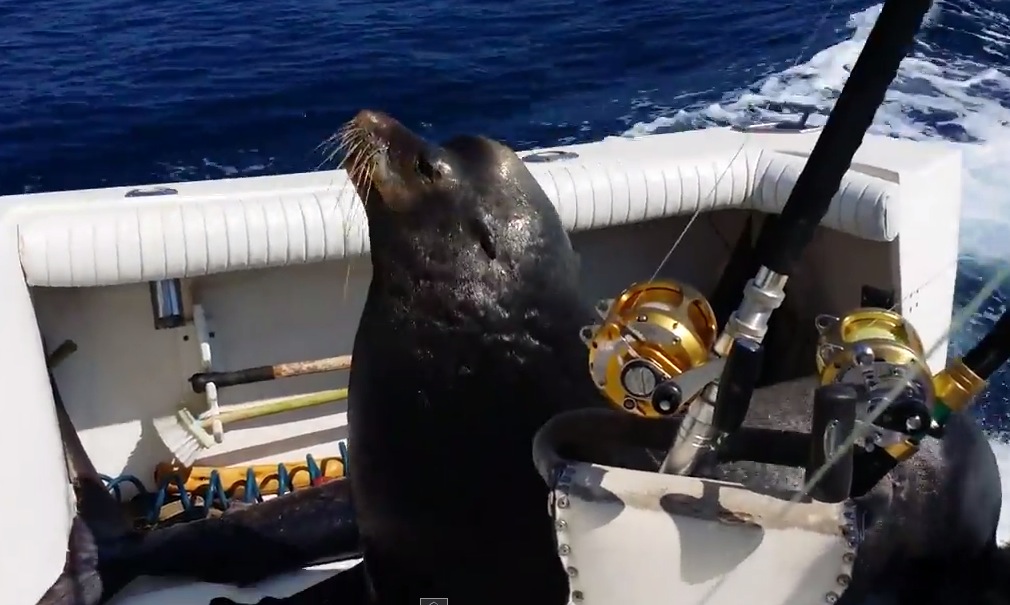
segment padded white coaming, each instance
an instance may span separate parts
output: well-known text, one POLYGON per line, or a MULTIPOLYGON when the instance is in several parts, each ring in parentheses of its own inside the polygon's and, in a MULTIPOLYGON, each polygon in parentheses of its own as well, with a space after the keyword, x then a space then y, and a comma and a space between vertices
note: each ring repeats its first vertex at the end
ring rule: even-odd
MULTIPOLYGON (((232 190, 222 189, 228 182, 171 184, 177 195, 124 198, 127 188, 45 195, 11 213, 18 224, 21 261, 30 286, 100 286, 323 261, 368 253, 367 223, 359 201, 343 170, 331 172, 231 180, 232 190)), ((636 141, 605 141, 578 146, 579 158, 527 165, 556 206, 567 230, 586 230, 717 209, 748 208, 771 213, 781 212, 806 158, 750 146, 695 155, 654 153, 635 153, 636 141)), ((897 183, 852 170, 848 171, 822 225, 868 240, 891 241, 897 236, 897 183)))

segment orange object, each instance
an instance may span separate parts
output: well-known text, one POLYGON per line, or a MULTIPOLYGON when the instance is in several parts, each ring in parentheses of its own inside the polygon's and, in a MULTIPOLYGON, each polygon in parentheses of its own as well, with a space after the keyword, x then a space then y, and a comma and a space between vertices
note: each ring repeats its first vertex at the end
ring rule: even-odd
MULTIPOLYGON (((248 470, 252 469, 261 494, 266 495, 277 494, 279 490, 278 469, 277 464, 265 464, 249 466, 219 467, 183 467, 170 463, 158 463, 154 473, 155 480, 159 485, 164 478, 177 475, 182 479, 186 491, 196 493, 205 492, 209 486, 212 471, 217 471, 223 488, 230 497, 240 497, 244 494, 248 470)), ((312 483, 306 460, 282 463, 287 470, 289 480, 295 489, 309 487, 312 483)), ((338 456, 316 460, 322 476, 315 484, 344 477, 344 463, 338 456)), ((178 486, 174 483, 168 483, 168 494, 178 494, 178 486)))

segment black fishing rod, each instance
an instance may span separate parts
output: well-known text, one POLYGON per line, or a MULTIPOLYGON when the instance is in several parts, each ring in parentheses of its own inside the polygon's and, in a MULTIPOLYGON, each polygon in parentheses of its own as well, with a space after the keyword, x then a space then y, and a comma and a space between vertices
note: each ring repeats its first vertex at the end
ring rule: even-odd
POLYGON ((746 415, 756 382, 764 338, 771 315, 783 302, 785 285, 827 211, 834 195, 904 58, 909 50, 931 4, 930 0, 886 0, 879 16, 778 219, 765 224, 757 242, 762 266, 745 288, 742 302, 731 316, 712 351, 725 362, 719 379, 705 387, 690 406, 662 467, 663 473, 690 474, 701 459, 714 454, 723 438, 740 427, 746 415))
POLYGON ((942 438, 944 427, 951 414, 961 412, 969 408, 988 383, 989 378, 1010 359, 1010 307, 1008 307, 994 325, 976 345, 961 357, 953 360, 932 379, 936 398, 929 418, 922 423, 914 406, 902 406, 900 397, 875 421, 876 427, 901 436, 898 440, 882 447, 856 448, 854 455, 854 472, 851 494, 857 496, 864 494, 900 463, 916 454, 924 437, 931 436, 942 438))

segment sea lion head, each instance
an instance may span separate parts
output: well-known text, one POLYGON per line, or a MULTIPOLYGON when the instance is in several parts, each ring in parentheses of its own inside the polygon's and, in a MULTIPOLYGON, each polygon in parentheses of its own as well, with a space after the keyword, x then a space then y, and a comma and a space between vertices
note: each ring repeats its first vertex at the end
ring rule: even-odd
POLYGON ((482 136, 468 135, 457 136, 438 145, 424 139, 390 116, 376 111, 362 110, 340 130, 340 143, 345 152, 344 165, 364 205, 369 224, 373 261, 382 264, 386 254, 398 251, 401 262, 410 247, 416 255, 448 254, 459 261, 485 264, 493 260, 508 266, 510 260, 528 258, 531 247, 543 245, 555 246, 559 234, 561 244, 570 249, 570 244, 552 204, 520 158, 506 145, 482 136))

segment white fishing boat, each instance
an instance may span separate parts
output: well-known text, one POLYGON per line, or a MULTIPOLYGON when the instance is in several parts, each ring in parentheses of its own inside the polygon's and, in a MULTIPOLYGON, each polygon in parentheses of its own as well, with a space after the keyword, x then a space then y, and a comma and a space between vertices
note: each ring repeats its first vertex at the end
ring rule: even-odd
MULTIPOLYGON (((0 566, 0 582, 18 604, 33 605, 62 573, 75 509, 43 346, 73 340, 79 351, 52 370, 62 399, 88 454, 99 471, 111 477, 131 475, 155 491, 154 469, 173 458, 153 419, 172 416, 181 405, 208 418, 249 402, 346 386, 346 372, 322 373, 193 392, 192 375, 349 353, 370 275, 367 228, 359 200, 343 171, 0 197, 0 281, 4 292, 0 328, 8 343, 0 351, 0 369, 8 395, 8 420, 0 425, 3 459, 26 461, 8 466, 8 485, 32 485, 32 498, 10 488, 0 491, 5 552, 17 553, 19 565, 0 566)), ((739 129, 723 128, 633 138, 625 137, 520 153, 556 207, 582 259, 582 282, 589 297, 609 300, 636 281, 647 280, 689 220, 695 222, 658 277, 689 284, 705 295, 712 292, 747 218, 759 220, 782 210, 818 134, 798 122, 739 129)), ((801 317, 842 316, 859 306, 862 286, 893 292, 898 309, 932 348, 925 359, 933 373, 943 369, 946 358, 945 337, 952 313, 961 201, 960 152, 950 146, 867 136, 790 284, 790 299, 801 317)), ((196 466, 220 468, 337 457, 346 428, 346 410, 339 402, 223 427, 218 442, 196 452, 196 466)), ((286 596, 331 574, 340 564, 285 576, 244 588, 149 578, 138 579, 113 599, 117 605, 206 602, 217 595, 252 602, 264 596, 286 596)), ((619 548, 614 532, 655 532, 648 507, 619 517, 611 530, 591 532, 571 544, 571 556, 582 569, 575 587, 586 602, 611 603, 636 584, 624 579, 617 594, 607 587, 606 548, 619 548)), ((808 536, 797 557, 814 550, 843 548, 810 520, 785 529, 796 535, 736 560, 713 558, 682 584, 707 589, 718 571, 745 564, 730 593, 747 589, 782 561, 782 550, 808 536)), ((671 490, 673 475, 640 476, 608 474, 610 489, 671 490)), ((839 558, 814 570, 832 584, 844 565, 839 558)), ((571 526, 604 523, 581 507, 571 526)), ((674 539, 655 553, 676 558, 674 539)), ((828 520, 836 510, 825 504, 819 512, 828 520)), ((755 502, 736 494, 741 507, 755 502)))
MULTIPOLYGON (((598 300, 599 322, 583 327, 588 376, 619 411, 575 410, 551 418, 531 442, 531 460, 547 484, 559 558, 567 571, 572 605, 739 604, 742 594, 763 605, 806 605, 858 598, 853 576, 864 534, 855 500, 929 438, 941 438, 951 410, 963 410, 1010 355, 1010 310, 968 355, 947 363, 961 216, 961 157, 956 147, 863 135, 931 3, 925 0, 887 2, 823 131, 798 121, 635 137, 520 152, 530 171, 554 204, 581 258, 581 283, 587 298, 598 300), (816 374, 808 429, 742 427, 760 376, 766 384, 816 374), (648 449, 667 452, 656 473, 564 458, 559 453, 578 436, 624 442, 631 424, 653 433, 648 449), (713 477, 711 461, 771 463, 804 469, 808 487, 772 490, 745 477, 713 477), (750 239, 770 223, 782 242, 750 239)), ((0 197, 1 376, 8 392, 8 419, 0 425, 0 453, 9 463, 6 489, 0 491, 0 531, 17 564, 0 565, 0 584, 15 605, 93 605, 106 587, 83 574, 102 562, 80 538, 118 514, 98 518, 93 504, 114 494, 140 526, 185 522, 235 501, 302 488, 345 473, 346 395, 348 359, 370 278, 368 222, 347 173, 339 171, 0 197)), ((346 557, 241 587, 179 579, 102 575, 115 587, 115 605, 206 603, 219 596, 242 602, 293 595, 354 563, 357 536, 346 557)), ((137 554, 126 548, 117 565, 137 554)))

